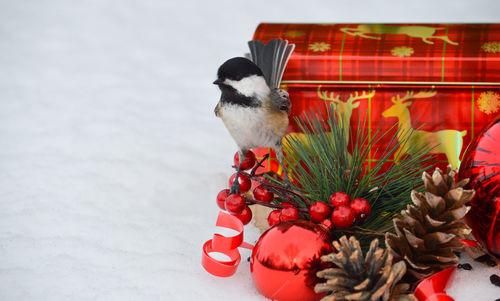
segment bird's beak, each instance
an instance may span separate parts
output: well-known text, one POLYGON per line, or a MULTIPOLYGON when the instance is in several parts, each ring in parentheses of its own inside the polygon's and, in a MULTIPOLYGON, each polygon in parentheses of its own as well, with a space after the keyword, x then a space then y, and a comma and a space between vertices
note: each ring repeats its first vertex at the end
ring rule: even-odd
POLYGON ((222 84, 222 81, 219 79, 218 79, 214 81, 213 84, 218 85, 222 84))

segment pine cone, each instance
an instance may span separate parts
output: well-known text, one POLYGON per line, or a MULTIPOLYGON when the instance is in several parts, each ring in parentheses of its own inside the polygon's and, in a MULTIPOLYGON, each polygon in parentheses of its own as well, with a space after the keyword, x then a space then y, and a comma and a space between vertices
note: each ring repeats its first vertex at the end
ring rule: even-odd
POLYGON ((474 196, 474 190, 464 190, 463 186, 469 182, 467 178, 455 184, 455 177, 456 171, 452 171, 448 165, 447 174, 443 175, 442 171, 437 167, 432 176, 425 172, 422 176, 426 192, 422 193, 412 191, 411 198, 415 206, 409 204, 406 210, 401 211, 402 217, 393 219, 396 235, 386 232, 386 244, 397 260, 406 260, 408 270, 406 273, 417 280, 431 275, 448 267, 458 265, 458 257, 454 252, 462 250, 463 245, 459 240, 460 235, 470 233, 470 229, 462 220, 470 208, 464 205, 474 196))
POLYGON ((370 249, 364 257, 359 243, 353 235, 348 240, 346 236, 339 238, 339 242, 334 241, 333 245, 339 253, 332 253, 321 258, 324 261, 333 262, 337 268, 330 268, 318 272, 316 277, 328 279, 325 283, 320 283, 315 286, 316 293, 327 292, 332 292, 320 301, 346 300, 417 300, 411 295, 403 295, 401 290, 410 287, 403 285, 396 285, 406 272, 406 266, 402 260, 392 265, 393 257, 388 251, 378 247, 378 240, 376 239, 371 242, 370 249), (393 291, 397 294, 392 295, 393 291))

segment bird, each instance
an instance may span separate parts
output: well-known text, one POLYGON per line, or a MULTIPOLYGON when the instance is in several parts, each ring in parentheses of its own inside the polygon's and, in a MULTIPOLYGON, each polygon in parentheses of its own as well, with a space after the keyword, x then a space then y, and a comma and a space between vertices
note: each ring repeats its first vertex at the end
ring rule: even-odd
MULTIPOLYGON (((253 40, 248 42, 250 50, 249 58, 243 57, 234 57, 224 62, 218 69, 217 78, 213 83, 219 87, 221 93, 221 97, 215 108, 215 115, 221 119, 238 147, 240 164, 237 168, 236 180, 238 178, 241 168, 241 164, 245 159, 246 152, 254 148, 263 147, 273 148, 283 171, 286 187, 292 187, 283 162, 284 157, 283 152, 282 139, 286 134, 289 123, 289 117, 291 109, 291 103, 288 92, 279 88, 286 65, 296 45, 282 39, 272 39, 265 44, 259 40, 253 40)), ((234 180, 229 193, 239 193, 239 182, 234 180)))

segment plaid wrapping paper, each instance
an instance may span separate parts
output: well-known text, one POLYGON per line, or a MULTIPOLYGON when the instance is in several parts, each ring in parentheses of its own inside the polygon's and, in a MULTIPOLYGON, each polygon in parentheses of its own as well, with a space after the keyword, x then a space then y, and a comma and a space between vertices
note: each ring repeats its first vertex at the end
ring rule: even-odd
POLYGON ((473 83, 500 82, 500 24, 336 24, 264 24, 259 25, 253 38, 266 42, 273 38, 284 38, 297 45, 282 80, 286 81, 361 81, 432 82, 450 82, 473 83))
MULTIPOLYGON (((292 136, 300 131, 294 119, 313 109, 325 113, 325 103, 335 103, 336 109, 342 111, 339 116, 349 122, 355 134, 360 118, 368 118, 367 128, 371 137, 378 128, 383 132, 392 131, 374 147, 383 149, 396 133, 395 124, 421 130, 418 142, 436 147, 433 154, 436 164, 443 168, 449 163, 457 167, 465 149, 479 131, 500 112, 500 24, 457 24, 451 25, 407 24, 259 24, 254 37, 265 42, 273 38, 284 38, 297 45, 290 59, 282 81, 282 87, 288 90, 292 104, 289 132, 292 136), (349 96, 362 95, 363 91, 373 93, 349 103, 349 96), (406 100, 407 92, 413 93, 406 100)), ((278 172, 279 165, 272 155, 266 167, 278 172)), ((369 166, 378 159, 374 151, 367 162, 369 166)), ((255 154, 262 157, 268 149, 258 149, 255 154)))

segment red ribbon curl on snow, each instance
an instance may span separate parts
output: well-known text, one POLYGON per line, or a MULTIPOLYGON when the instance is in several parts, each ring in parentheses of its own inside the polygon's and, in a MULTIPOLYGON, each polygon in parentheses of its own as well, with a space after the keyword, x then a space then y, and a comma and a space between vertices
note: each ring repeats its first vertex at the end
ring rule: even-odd
POLYGON ((427 278, 420 282, 415 291, 414 296, 420 301, 453 301, 454 299, 446 294, 446 290, 451 279, 457 267, 450 267, 431 276, 427 278))
POLYGON ((215 233, 212 239, 208 241, 203 245, 202 264, 206 271, 215 276, 224 277, 232 276, 236 271, 241 260, 241 256, 237 247, 241 247, 249 249, 253 249, 253 245, 244 242, 243 240, 244 224, 236 217, 221 211, 218 216, 216 226, 232 229, 239 232, 236 236, 228 237, 215 233), (221 261, 213 258, 208 254, 212 252, 218 252, 226 255, 230 257, 231 261, 221 261))

